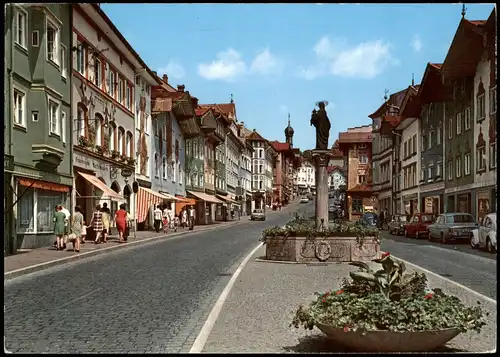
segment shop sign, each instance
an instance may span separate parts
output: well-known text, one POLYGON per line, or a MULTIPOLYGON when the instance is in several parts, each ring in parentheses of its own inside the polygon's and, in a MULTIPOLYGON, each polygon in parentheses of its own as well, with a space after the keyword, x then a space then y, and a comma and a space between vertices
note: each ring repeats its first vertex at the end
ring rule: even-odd
POLYGON ((109 170, 109 165, 87 156, 79 154, 75 152, 74 155, 74 165, 78 167, 93 171, 101 171, 108 172, 109 170))

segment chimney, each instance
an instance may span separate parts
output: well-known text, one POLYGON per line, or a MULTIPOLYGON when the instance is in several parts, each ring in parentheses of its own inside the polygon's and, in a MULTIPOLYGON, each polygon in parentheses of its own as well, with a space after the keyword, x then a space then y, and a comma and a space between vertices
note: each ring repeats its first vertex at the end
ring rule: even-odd
POLYGON ((177 91, 180 92, 184 92, 185 88, 185 85, 177 85, 177 91))
POLYGON ((163 74, 163 77, 162 78, 164 83, 167 84, 168 84, 168 78, 167 74, 163 74))

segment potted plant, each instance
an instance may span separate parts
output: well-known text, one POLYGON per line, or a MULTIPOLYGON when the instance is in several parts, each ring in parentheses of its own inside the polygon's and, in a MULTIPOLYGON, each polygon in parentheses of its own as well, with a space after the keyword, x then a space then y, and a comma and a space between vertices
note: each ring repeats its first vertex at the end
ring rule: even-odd
POLYGON ((411 274, 405 273, 405 264, 386 253, 380 258, 372 261, 381 265, 382 269, 374 271, 365 262, 354 262, 350 264, 359 267, 359 271, 350 273, 351 280, 344 279, 340 289, 317 294, 318 298, 307 307, 299 306, 296 312, 291 325, 297 328, 301 326, 307 329, 313 329, 315 325, 330 338, 340 344, 358 351, 377 352, 415 352, 432 351, 448 342, 459 334, 468 330, 480 331, 485 324, 481 306, 466 307, 457 297, 446 294, 439 289, 428 289, 426 275, 415 272, 411 274))
POLYGON ((134 166, 135 164, 135 160, 132 158, 128 158, 127 163, 129 164, 127 165, 134 166))
POLYGON ((261 239, 266 245, 266 260, 291 261, 302 263, 316 261, 344 262, 362 260, 369 261, 380 256, 380 242, 378 229, 340 220, 325 224, 321 229, 317 229, 314 217, 308 219, 297 216, 283 227, 271 227, 264 230, 261 239))
POLYGON ((96 144, 95 149, 98 154, 102 154, 103 153, 103 149, 102 146, 98 145, 97 146, 96 144))
POLYGON ((83 136, 80 136, 78 140, 78 142, 79 146, 86 147, 90 146, 90 140, 83 136))
POLYGON ((111 153, 111 155, 113 159, 117 159, 120 155, 119 151, 115 150, 112 150, 111 153))

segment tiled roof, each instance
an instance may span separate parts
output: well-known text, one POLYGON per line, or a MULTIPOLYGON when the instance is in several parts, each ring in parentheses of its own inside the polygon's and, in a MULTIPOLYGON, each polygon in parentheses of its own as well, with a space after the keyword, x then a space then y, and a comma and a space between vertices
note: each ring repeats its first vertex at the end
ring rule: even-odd
POLYGON ((384 116, 383 117, 383 122, 388 123, 391 128, 395 128, 401 121, 401 116, 393 115, 386 115, 384 116))
POLYGON ((254 130, 247 136, 246 137, 247 140, 254 141, 267 141, 266 139, 261 136, 258 132, 254 130))
POLYGON ((212 109, 210 108, 201 108, 199 107, 195 109, 195 112, 197 116, 201 116, 203 115, 210 110, 212 109))
POLYGON ((280 152, 289 151, 290 149, 290 145, 289 143, 285 143, 279 142, 275 140, 276 141, 273 141, 269 142, 275 151, 280 152))
POLYGON ((339 138, 338 140, 339 144, 361 143, 371 143, 372 141, 372 135, 371 131, 359 132, 351 132, 347 131, 349 132, 340 132, 339 134, 339 138))
POLYGON ((199 106, 207 107, 211 107, 227 117, 229 120, 229 114, 231 113, 233 117, 236 117, 236 108, 234 103, 225 103, 219 104, 216 103, 212 104, 204 104, 199 106))

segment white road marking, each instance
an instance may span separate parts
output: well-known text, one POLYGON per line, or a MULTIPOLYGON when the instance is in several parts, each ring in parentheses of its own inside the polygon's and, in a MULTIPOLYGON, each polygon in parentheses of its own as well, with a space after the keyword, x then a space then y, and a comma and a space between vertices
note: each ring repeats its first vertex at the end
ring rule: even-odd
POLYGON ((222 292, 212 309, 206 321, 192 346, 189 353, 201 353, 215 324, 225 302, 237 279, 239 275, 247 263, 254 254, 263 244, 261 243, 251 251, 242 262, 237 269, 222 292))
POLYGON ((487 301, 496 305, 497 301, 476 291, 465 286, 459 283, 426 269, 420 266, 407 261, 396 256, 393 256, 396 258, 402 261, 407 265, 415 267, 423 271, 427 274, 429 274, 448 282, 449 283, 465 290, 481 299, 483 299, 487 301))

